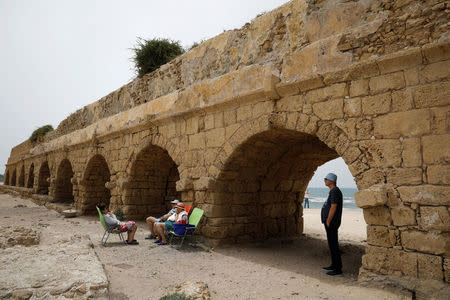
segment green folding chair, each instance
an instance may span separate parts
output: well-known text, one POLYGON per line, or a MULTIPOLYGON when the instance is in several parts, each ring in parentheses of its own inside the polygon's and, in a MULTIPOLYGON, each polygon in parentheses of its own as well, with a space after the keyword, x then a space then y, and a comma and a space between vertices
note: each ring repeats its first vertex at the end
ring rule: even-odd
POLYGON ((123 233, 119 230, 112 228, 108 228, 108 227, 105 222, 104 217, 99 208, 96 206, 100 218, 100 222, 103 227, 105 231, 101 240, 101 244, 104 246, 105 246, 110 234, 118 234, 121 241, 126 245, 127 245, 126 241, 123 236, 123 233), (106 239, 105 237, 106 235, 106 239))
POLYGON ((174 230, 170 231, 169 233, 170 237, 169 244, 172 244, 172 241, 174 237, 176 237, 181 238, 181 242, 178 248, 181 248, 186 237, 191 236, 192 236, 196 228, 202 217, 204 212, 203 210, 198 208, 194 208, 194 209, 190 215, 188 224, 191 225, 186 227, 183 234, 178 234, 174 232, 174 230))

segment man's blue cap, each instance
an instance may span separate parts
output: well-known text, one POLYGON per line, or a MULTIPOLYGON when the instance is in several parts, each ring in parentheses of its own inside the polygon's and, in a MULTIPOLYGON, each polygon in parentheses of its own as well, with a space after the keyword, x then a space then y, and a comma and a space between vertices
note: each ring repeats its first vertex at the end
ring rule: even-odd
POLYGON ((329 173, 329 175, 328 173, 324 179, 327 179, 336 183, 337 181, 337 175, 336 175, 333 173, 329 173))

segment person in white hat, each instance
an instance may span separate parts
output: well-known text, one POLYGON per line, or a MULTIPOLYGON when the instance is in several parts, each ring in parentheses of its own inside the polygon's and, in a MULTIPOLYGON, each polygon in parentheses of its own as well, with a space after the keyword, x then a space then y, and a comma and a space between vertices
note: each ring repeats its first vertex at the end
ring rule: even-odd
POLYGON ((343 200, 342 192, 340 190, 337 186, 337 176, 330 172, 324 179, 326 186, 330 189, 328 197, 321 210, 321 220, 325 227, 331 258, 331 265, 327 267, 321 268, 329 272, 325 273, 330 276, 342 275, 342 263, 338 241, 338 229, 341 223, 343 200))
POLYGON ((145 239, 156 239, 157 237, 154 226, 155 226, 155 223, 161 222, 165 222, 169 217, 175 213, 175 209, 176 205, 181 202, 180 201, 176 199, 172 201, 171 200, 172 209, 167 213, 161 217, 160 218, 156 218, 151 216, 146 219, 146 222, 149 228, 150 234, 145 237, 145 239))

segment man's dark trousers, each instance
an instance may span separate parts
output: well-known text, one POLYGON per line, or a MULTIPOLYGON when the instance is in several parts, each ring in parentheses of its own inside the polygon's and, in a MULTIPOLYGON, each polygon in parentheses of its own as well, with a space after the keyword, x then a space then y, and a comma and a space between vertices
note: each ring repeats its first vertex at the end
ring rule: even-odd
POLYGON ((331 257, 332 262, 331 265, 336 271, 342 271, 342 264, 338 241, 338 228, 331 227, 327 227, 324 223, 327 235, 327 239, 330 251, 331 257))

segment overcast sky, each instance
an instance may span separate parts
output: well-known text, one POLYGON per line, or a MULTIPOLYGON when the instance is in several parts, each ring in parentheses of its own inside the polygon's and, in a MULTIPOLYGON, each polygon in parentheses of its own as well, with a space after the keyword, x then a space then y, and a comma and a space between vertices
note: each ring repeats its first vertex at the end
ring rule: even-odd
MULTIPOLYGON (((11 148, 27 139, 36 128, 50 123, 55 129, 62 120, 78 109, 97 100, 130 81, 134 78, 133 66, 130 60, 132 53, 130 49, 136 44, 137 36, 148 39, 162 37, 180 41, 183 46, 187 47, 198 41, 212 37, 226 30, 240 27, 260 13, 271 10, 287 2, 286 0, 240 0, 214 1, 208 0, 174 1, 70 0, 0 0, 0 115, 2 123, 0 151, 0 173, 4 173, 5 167, 11 148)), ((345 163, 341 160, 333 163, 326 169, 342 170, 345 163)), ((348 171, 341 182, 347 186, 355 185, 348 171)), ((312 186, 321 186, 323 182, 320 177, 320 181, 313 180, 312 186)))

